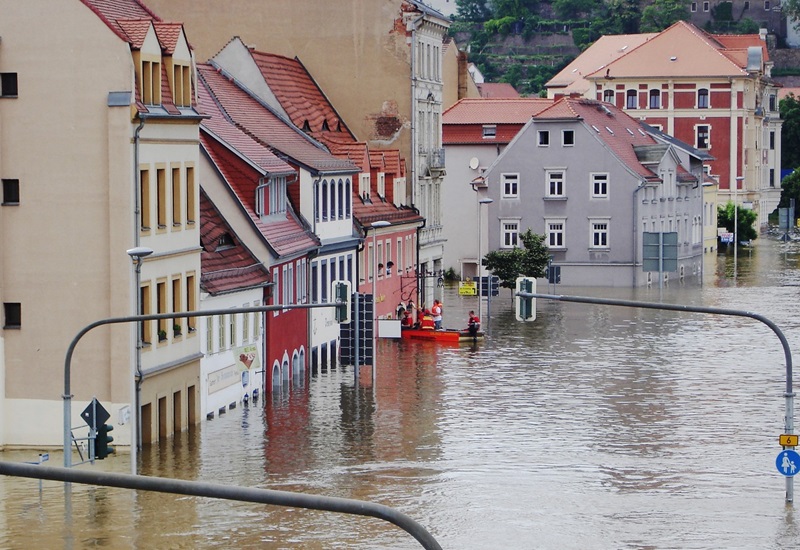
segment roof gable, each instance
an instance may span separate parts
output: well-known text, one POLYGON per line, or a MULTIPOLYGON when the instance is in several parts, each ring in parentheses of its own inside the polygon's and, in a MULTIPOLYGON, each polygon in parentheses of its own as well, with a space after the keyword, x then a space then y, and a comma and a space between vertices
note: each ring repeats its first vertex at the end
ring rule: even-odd
POLYGON ((742 65, 739 56, 726 51, 725 46, 713 37, 687 22, 679 21, 649 40, 586 77, 590 79, 613 78, 628 78, 649 76, 672 77, 742 76, 747 74, 746 63, 742 65))
POLYGON ((446 110, 442 116, 442 123, 450 125, 457 124, 524 124, 534 115, 552 104, 554 100, 542 98, 463 98, 446 110))
POLYGON ((135 20, 162 21, 159 17, 137 0, 81 0, 87 7, 97 14, 100 19, 104 21, 109 28, 122 39, 130 43, 130 38, 127 31, 120 25, 120 20, 135 20))

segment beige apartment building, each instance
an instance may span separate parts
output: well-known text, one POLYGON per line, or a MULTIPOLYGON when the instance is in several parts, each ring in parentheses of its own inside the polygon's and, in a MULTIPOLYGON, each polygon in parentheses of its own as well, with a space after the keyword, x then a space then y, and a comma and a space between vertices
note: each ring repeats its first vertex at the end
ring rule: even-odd
MULTIPOLYGON (((195 109, 194 60, 181 24, 165 23, 134 0, 60 0, 0 0, 0 175, 3 195, 0 210, 0 294, 3 318, 0 347, 0 447, 59 447, 63 442, 66 354, 71 342, 84 327, 98 320, 144 314, 183 312, 197 308, 200 271, 198 137, 200 117, 195 109), (137 248, 152 249, 137 270, 128 251, 137 248)), ((200 352, 195 319, 173 318, 140 323, 121 323, 94 328, 79 340, 70 362, 69 393, 74 436, 86 436, 87 428, 79 414, 95 396, 109 412, 115 445, 129 445, 138 437, 144 444, 166 438, 199 420, 200 352), (142 333, 141 354, 137 345, 139 328, 142 333)))
MULTIPOLYGON (((445 240, 443 231, 441 187, 445 170, 445 160, 441 137, 441 114, 446 107, 443 76, 453 73, 452 63, 458 64, 454 51, 443 61, 446 34, 450 21, 446 16, 416 0, 359 0, 346 4, 308 0, 286 2, 251 0, 148 0, 147 4, 163 17, 183 21, 200 61, 214 57, 234 36, 260 51, 298 58, 314 77, 358 140, 367 142, 370 150, 396 149, 409 162, 405 205, 415 206, 427 220, 419 232, 419 262, 421 301, 433 302, 437 274, 441 271, 445 240)), ((467 82, 461 81, 464 94, 468 89, 467 82)), ((448 84, 458 90, 458 81, 448 84)))

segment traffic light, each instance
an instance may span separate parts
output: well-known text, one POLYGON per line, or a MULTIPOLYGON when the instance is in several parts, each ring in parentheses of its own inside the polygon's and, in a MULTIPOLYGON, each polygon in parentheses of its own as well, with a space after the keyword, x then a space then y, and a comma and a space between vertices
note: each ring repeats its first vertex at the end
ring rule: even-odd
POLYGON ((115 449, 108 444, 113 441, 113 437, 107 434, 114 429, 112 425, 104 424, 100 426, 99 425, 95 439, 94 451, 95 457, 93 458, 101 460, 106 458, 110 454, 115 452, 115 449))
POLYGON ((518 277, 516 281, 515 306, 516 316, 517 321, 534 321, 536 318, 535 299, 532 297, 519 296, 520 292, 530 294, 536 292, 536 280, 528 277, 518 277))
POLYGON ((332 286, 331 295, 336 304, 335 313, 336 321, 341 324, 350 324, 351 297, 352 293, 350 281, 344 281, 338 280, 332 282, 332 286))

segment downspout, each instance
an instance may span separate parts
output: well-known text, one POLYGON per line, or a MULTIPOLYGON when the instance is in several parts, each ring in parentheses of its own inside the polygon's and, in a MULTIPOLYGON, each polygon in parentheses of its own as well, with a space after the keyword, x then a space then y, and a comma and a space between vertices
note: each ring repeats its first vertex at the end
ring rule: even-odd
POLYGON ((633 272, 632 276, 633 282, 633 287, 637 289, 637 260, 638 228, 638 203, 637 196, 638 192, 645 188, 645 181, 642 181, 638 187, 634 190, 632 195, 633 201, 633 249, 632 260, 633 272))
MULTIPOLYGON (((134 474, 137 470, 137 451, 142 439, 142 423, 140 401, 141 388, 143 381, 143 375, 141 363, 141 351, 142 345, 141 322, 136 322, 135 327, 135 354, 134 399, 134 413, 136 417, 136 441, 131 441, 131 460, 134 474)), ((140 122, 134 132, 134 164, 133 171, 135 186, 134 247, 140 247, 141 185, 141 179, 138 168, 139 163, 140 133, 146 122, 145 117, 140 113, 140 122)), ((140 288, 134 288, 135 312, 140 315, 140 288)), ((140 257, 136 266, 137 274, 134 285, 138 285, 140 280, 139 271, 141 267, 142 260, 140 257)))
MULTIPOLYGON (((420 285, 420 278, 425 275, 421 275, 419 270, 420 264, 420 232, 425 228, 427 220, 425 217, 422 217, 422 225, 417 227, 416 254, 416 266, 415 273, 416 271, 417 295, 417 305, 421 307, 425 300, 424 290, 425 288, 425 284, 420 285)), ((419 214, 419 210, 415 208, 414 209, 418 215, 419 214)))
MULTIPOLYGON (((320 177, 313 181, 313 189, 314 195, 312 199, 312 233, 318 237, 316 227, 319 213, 318 209, 321 205, 319 198, 319 187, 320 177)), ((312 284, 317 285, 316 280, 312 282, 311 278, 313 259, 318 256, 320 248, 319 247, 308 254, 308 264, 306 272, 308 300, 311 304, 312 292, 312 284)), ((312 356, 311 338, 313 329, 313 318, 314 312, 309 310, 307 313, 307 325, 306 348, 309 356, 308 360, 309 362, 312 356)), ((322 243, 320 238, 320 247, 322 243)), ((313 368, 317 367, 316 363, 313 368)))

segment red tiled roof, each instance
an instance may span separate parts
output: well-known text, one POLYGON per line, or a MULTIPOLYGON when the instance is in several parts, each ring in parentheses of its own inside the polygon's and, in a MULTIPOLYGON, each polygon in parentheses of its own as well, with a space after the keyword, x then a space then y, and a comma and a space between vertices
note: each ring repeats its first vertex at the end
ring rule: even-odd
POLYGON ((165 55, 172 55, 174 52, 179 38, 180 38, 183 27, 182 23, 162 23, 156 22, 154 25, 157 37, 165 55))
POLYGON ((355 140, 355 137, 335 110, 315 81, 309 74, 305 67, 297 58, 293 59, 278 55, 250 50, 251 55, 267 84, 296 127, 308 132, 319 140, 318 134, 332 134, 336 136, 343 134, 346 139, 355 140))
POLYGON ((654 176, 653 172, 642 164, 638 158, 634 147, 650 145, 657 145, 655 139, 643 130, 638 122, 623 111, 610 104, 586 99, 565 97, 555 102, 552 107, 544 110, 532 118, 537 122, 551 120, 567 120, 571 119, 583 121, 608 148, 624 163, 631 169, 642 177, 650 178, 654 176))
POLYGON ((200 189, 200 239, 203 250, 201 254, 201 288, 213 295, 221 293, 263 286, 270 282, 270 275, 268 269, 256 259, 238 237, 203 190, 200 189), (219 243, 223 237, 227 244, 219 243))
POLYGON ((335 141, 328 144, 331 153, 338 157, 347 159, 361 169, 361 172, 369 172, 369 152, 367 144, 363 142, 341 142, 335 141))
POLYGON ((319 145, 307 138, 295 128, 289 126, 270 110, 209 64, 197 64, 200 78, 216 102, 220 105, 226 116, 247 133, 258 141, 281 153, 314 171, 322 172, 353 173, 358 172, 358 167, 347 161, 336 158, 319 145))
MULTIPOLYGON (((678 21, 664 31, 601 68, 586 76, 587 79, 621 78, 639 78, 652 75, 659 78, 680 77, 730 77, 746 75, 747 58, 746 49, 727 49, 725 45, 726 36, 716 37, 705 32, 688 22, 678 21)), ((763 52, 767 45, 755 35, 746 35, 759 41, 747 44, 761 46, 763 52)), ((740 46, 746 42, 738 39, 729 43, 740 46)))
POLYGON ((130 44, 131 48, 138 51, 142 46, 148 32, 154 23, 150 19, 132 20, 123 20, 121 19, 116 21, 119 28, 124 32, 126 41, 130 44))
POLYGON ((317 238, 303 227, 289 207, 284 218, 273 220, 272 216, 263 222, 255 210, 255 192, 262 174, 223 143, 206 132, 201 132, 200 137, 201 145, 235 196, 243 209, 278 257, 300 254, 311 250, 319 246, 317 238))
POLYGON ((446 110, 442 116, 442 124, 524 124, 535 114, 552 104, 554 100, 543 98, 463 98, 446 110))
POLYGON ((514 87, 509 83, 483 83, 476 84, 476 85, 482 98, 518 98, 521 96, 514 87))
POLYGON ((128 33, 120 26, 120 20, 141 20, 162 21, 159 17, 145 6, 138 0, 81 0, 86 6, 94 12, 105 22, 108 27, 124 40, 129 41, 128 33))

